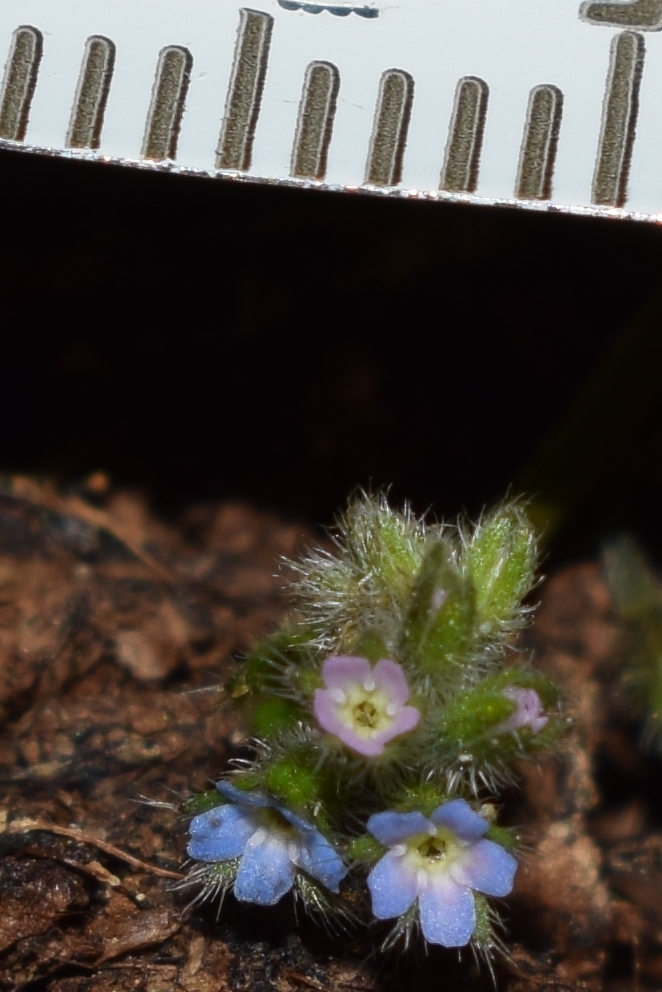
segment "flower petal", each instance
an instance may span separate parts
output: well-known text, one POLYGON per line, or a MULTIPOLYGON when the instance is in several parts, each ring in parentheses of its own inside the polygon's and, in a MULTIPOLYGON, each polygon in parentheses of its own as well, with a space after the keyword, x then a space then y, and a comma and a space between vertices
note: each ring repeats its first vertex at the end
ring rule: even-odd
POLYGON ((295 871, 290 859, 285 838, 270 834, 259 828, 253 835, 246 846, 244 855, 240 863, 234 886, 234 894, 238 900, 263 905, 274 905, 293 885, 295 871))
POLYGON ((207 811, 192 818, 189 828, 191 838, 186 848, 189 856, 201 861, 214 862, 238 857, 243 853, 249 839, 255 832, 257 828, 253 815, 245 810, 233 805, 223 805, 207 811))
POLYGON ((274 803, 274 807, 283 817, 286 820, 294 826, 300 831, 305 834, 313 832, 316 832, 315 827, 307 821, 303 819, 283 806, 274 803))
POLYGON ((377 734, 373 737, 369 739, 361 737, 346 726, 340 731, 336 735, 340 740, 357 753, 367 757, 374 757, 382 754, 384 750, 384 743, 380 738, 381 735, 377 734))
POLYGON ((430 834, 430 822, 421 812, 414 812, 402 813, 388 811, 371 815, 367 823, 367 828, 379 842, 390 847, 405 841, 414 834, 430 834))
POLYGON ((526 689, 515 686, 508 686, 502 690, 502 695, 516 703, 516 708, 508 719, 495 728, 495 733, 502 733, 515 731, 518 729, 528 727, 534 734, 539 732, 547 723, 549 718, 544 713, 541 699, 535 689, 526 689))
POLYGON ((516 859, 501 846, 489 840, 482 839, 466 848, 449 868, 449 873, 456 882, 462 885, 467 885, 487 895, 496 896, 505 896, 511 892, 517 865, 516 859))
POLYGON ((313 709, 315 717, 322 728, 329 733, 337 735, 343 730, 346 730, 348 725, 341 719, 338 710, 338 703, 333 699, 332 690, 326 689, 315 689, 313 699, 313 709))
POLYGON ((389 852, 375 865, 368 877, 367 882, 372 898, 372 911, 377 919, 386 919, 402 915, 410 908, 417 894, 417 883, 415 870, 412 869, 405 856, 389 852))
POLYGON ((370 663, 367 658, 354 656, 332 656, 327 658, 322 667, 322 675, 326 688, 344 690, 349 683, 361 683, 371 676, 372 671, 370 663))
POLYGON ((414 707, 403 706, 396 714, 392 722, 388 728, 375 734, 372 739, 372 743, 378 743, 385 744, 395 737, 411 730, 418 724, 421 715, 419 710, 414 707))
POLYGON ((216 783, 216 787, 219 792, 231 801, 244 806, 263 807, 270 807, 274 805, 273 801, 267 797, 255 792, 248 792, 240 789, 228 782, 223 780, 216 783))
POLYGON ((476 918, 474 897, 470 889, 456 883, 445 873, 429 879, 428 886, 419 894, 419 911, 422 931, 426 941, 448 947, 460 947, 468 943, 475 929, 476 918))
POLYGON ((402 666, 390 659, 380 659, 373 670, 372 676, 378 686, 386 691, 392 703, 398 706, 404 705, 409 697, 410 692, 402 666))
POLYGON ((480 837, 488 830, 489 824, 485 819, 474 812, 464 799, 455 799, 441 805, 431 814, 430 818, 434 824, 447 827, 451 830, 460 838, 468 840, 480 837))
POLYGON ((296 854, 291 855, 293 862, 332 891, 338 893, 340 883, 347 874, 347 869, 338 854, 326 838, 315 829, 312 835, 301 840, 296 854))

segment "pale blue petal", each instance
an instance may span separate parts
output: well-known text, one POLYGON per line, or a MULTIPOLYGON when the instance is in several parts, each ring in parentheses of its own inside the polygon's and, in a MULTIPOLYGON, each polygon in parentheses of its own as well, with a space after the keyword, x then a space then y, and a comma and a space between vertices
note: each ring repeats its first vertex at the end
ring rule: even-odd
POLYGON ((267 834, 260 828, 249 840, 239 867, 234 885, 234 894, 238 900, 263 905, 273 905, 290 889, 293 883, 295 871, 288 854, 286 838, 277 835, 267 834))
POLYGON ((377 840, 386 846, 393 846, 406 840, 414 834, 429 834, 430 821, 420 812, 399 813, 388 811, 372 815, 368 820, 367 828, 377 840))
POLYGON ((334 892, 338 892, 340 883, 347 874, 347 870, 340 857, 330 843, 316 829, 311 836, 301 838, 297 852, 293 856, 293 860, 296 865, 334 892))
POLYGON ((469 886, 487 895, 496 896, 505 896, 511 892, 517 864, 517 860, 501 846, 488 840, 483 839, 469 846, 450 867, 449 873, 458 883, 469 886))
POLYGON ((407 864, 406 857, 389 852, 375 865, 368 877, 367 882, 371 894, 373 915, 379 919, 386 919, 402 915, 410 908, 417 895, 417 887, 416 872, 407 864))
POLYGON ((240 805, 258 807, 272 807, 274 804, 272 800, 258 793, 245 791, 240 789, 226 781, 218 781, 216 785, 217 790, 228 799, 240 805))
POLYGON ((274 807, 285 819, 299 830, 305 833, 316 832, 315 827, 305 820, 301 818, 284 807, 274 803, 274 807))
POLYGON ((448 947, 460 947, 468 943, 475 929, 476 919, 474 898, 470 888, 456 884, 448 875, 443 874, 436 877, 429 877, 428 886, 419 894, 419 911, 422 931, 426 941, 448 947))
POLYGON ((188 855, 197 860, 211 862, 226 860, 240 856, 243 852, 249 839, 257 829, 254 814, 233 805, 222 805, 198 815, 192 819, 189 829, 190 839, 187 848, 188 855))
POLYGON ((464 799, 455 799, 441 805, 432 813, 430 818, 434 824, 447 827, 459 837, 468 840, 480 837, 488 830, 489 824, 485 819, 474 812, 464 799))

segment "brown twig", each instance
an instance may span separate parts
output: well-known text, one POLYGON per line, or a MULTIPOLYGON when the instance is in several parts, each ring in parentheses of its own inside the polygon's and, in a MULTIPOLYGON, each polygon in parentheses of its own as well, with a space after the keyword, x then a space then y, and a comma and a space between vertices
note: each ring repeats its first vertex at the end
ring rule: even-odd
POLYGON ((89 844, 108 854, 125 862, 136 868, 144 869, 160 876, 180 880, 185 876, 181 873, 160 868, 133 856, 117 847, 76 828, 65 827, 27 818, 12 821, 7 829, 7 833, 20 833, 39 830, 71 838, 85 844, 89 844))

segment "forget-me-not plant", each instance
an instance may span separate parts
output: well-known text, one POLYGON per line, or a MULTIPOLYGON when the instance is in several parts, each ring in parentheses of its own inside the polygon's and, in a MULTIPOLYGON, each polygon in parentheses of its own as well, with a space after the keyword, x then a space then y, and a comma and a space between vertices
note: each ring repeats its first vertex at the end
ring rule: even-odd
POLYGON ((256 756, 210 790, 183 804, 191 816, 187 849, 191 864, 186 883, 200 885, 199 900, 233 891, 238 900, 270 907, 292 891, 312 911, 363 918, 384 930, 385 947, 402 939, 406 946, 417 929, 427 943, 451 948, 468 945, 488 956, 496 946, 497 909, 489 900, 508 896, 515 880, 517 836, 497 823, 494 801, 503 785, 515 780, 515 762, 552 746, 564 728, 556 687, 518 654, 513 637, 532 617, 526 598, 536 583, 537 548, 534 531, 520 502, 506 502, 474 525, 430 523, 390 508, 385 498, 360 494, 340 519, 332 550, 313 551, 292 567, 296 612, 242 662, 226 687, 227 698, 243 711, 256 756))

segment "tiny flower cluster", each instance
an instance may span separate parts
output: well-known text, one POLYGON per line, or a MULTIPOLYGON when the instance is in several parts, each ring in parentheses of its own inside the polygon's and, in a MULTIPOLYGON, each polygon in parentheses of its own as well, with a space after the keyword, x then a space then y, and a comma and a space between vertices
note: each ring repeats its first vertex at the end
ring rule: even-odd
POLYGON ((514 761, 553 745, 563 728, 556 688, 515 654, 511 635, 526 623, 531 611, 522 602, 535 583, 536 547, 533 531, 520 504, 510 502, 498 508, 475 527, 423 523, 408 511, 394 512, 384 500, 361 495, 340 521, 333 553, 318 551, 294 565, 298 614, 258 646, 226 688, 230 698, 243 708, 255 745, 256 759, 183 807, 190 815, 188 851, 192 866, 186 884, 199 884, 202 898, 233 891, 237 900, 270 907, 291 891, 312 911, 354 915, 363 901, 366 920, 393 921, 385 945, 402 938, 406 944, 417 927, 427 943, 449 947, 472 946, 487 955, 495 945, 496 910, 488 900, 510 894, 516 873, 515 836, 495 822, 493 799, 503 783, 512 781, 514 761))

